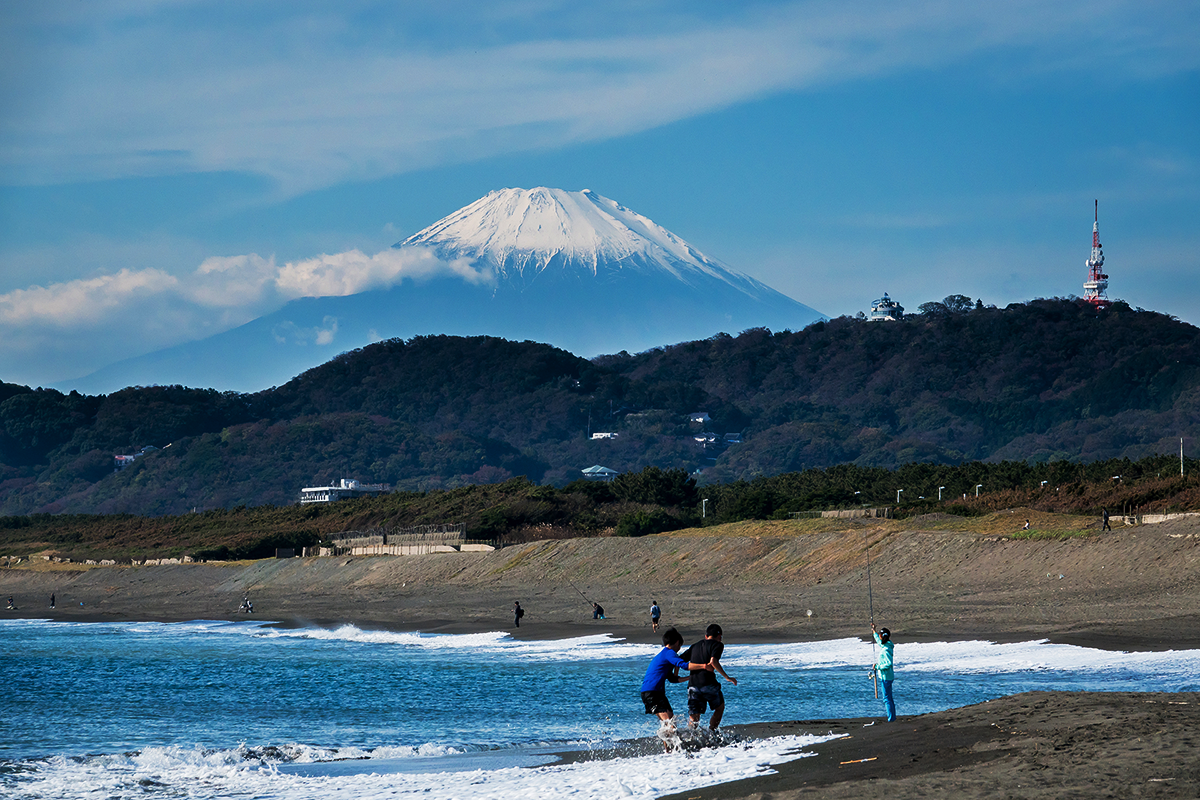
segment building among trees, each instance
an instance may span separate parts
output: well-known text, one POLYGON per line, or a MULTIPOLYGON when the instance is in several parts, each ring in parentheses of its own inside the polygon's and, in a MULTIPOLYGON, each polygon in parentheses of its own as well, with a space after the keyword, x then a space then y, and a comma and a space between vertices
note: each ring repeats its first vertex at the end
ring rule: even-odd
POLYGON ((389 484, 363 484, 356 480, 340 479, 337 485, 314 487, 306 487, 301 490, 300 504, 335 502, 342 499, 362 497, 375 497, 390 492, 391 488, 389 484))

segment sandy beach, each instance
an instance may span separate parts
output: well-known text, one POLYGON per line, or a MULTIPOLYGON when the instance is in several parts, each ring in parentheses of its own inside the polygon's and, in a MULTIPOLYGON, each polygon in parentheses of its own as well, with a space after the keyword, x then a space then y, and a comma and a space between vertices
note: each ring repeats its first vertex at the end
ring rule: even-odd
MULTIPOLYGON (((1115 650, 1200 649, 1200 525, 1187 519, 1081 538, 1022 541, 972 530, 947 530, 937 521, 854 525, 844 520, 824 527, 763 523, 634 539, 603 538, 537 542, 482 554, 268 560, 224 564, 94 567, 34 562, 0 570, 0 595, 14 597, 14 616, 81 621, 235 619, 245 593, 254 601, 255 617, 288 625, 339 625, 443 633, 507 630, 516 637, 550 639, 602 633, 635 641, 654 642, 647 611, 653 599, 663 608, 663 622, 692 637, 714 620, 724 626, 726 646, 744 642, 796 642, 866 635, 871 613, 902 642, 983 639, 1000 642, 1042 640, 1115 650), (511 608, 515 599, 528 609, 520 628, 512 628, 511 608), (605 606, 606 620, 592 620, 590 599, 605 606), (866 549, 870 546, 871 592, 867 590, 866 549)), ((1199 699, 1196 695, 1037 693, 931 714, 863 727, 869 720, 782 721, 731 728, 745 737, 832 731, 850 736, 817 747, 818 756, 783 764, 774 775, 689 793, 687 798, 894 797, 1200 797, 1199 699)))

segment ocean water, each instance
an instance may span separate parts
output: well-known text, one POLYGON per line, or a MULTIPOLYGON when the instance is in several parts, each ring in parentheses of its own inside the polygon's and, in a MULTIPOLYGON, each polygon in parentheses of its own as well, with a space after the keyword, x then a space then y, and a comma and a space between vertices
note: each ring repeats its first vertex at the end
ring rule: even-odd
MULTIPOLYGON (((731 743, 684 754, 663 754, 653 741, 657 720, 644 714, 638 692, 647 663, 659 648, 597 635, 555 642, 515 641, 502 631, 460 636, 336 629, 277 629, 260 622, 90 623, 0 620, 0 660, 6 685, 0 709, 0 796, 8 798, 406 798, 647 798, 758 774, 783 761, 799 758, 826 733, 731 743), (562 764, 551 753, 571 750, 606 752, 604 758, 562 764)), ((1200 691, 1200 650, 1153 653, 1117 653, 1042 642, 908 644, 896 642, 896 699, 900 715, 947 709, 1032 689, 1163 691, 1200 691)), ((881 715, 867 674, 874 649, 858 639, 767 645, 739 645, 731 635, 722 662, 739 686, 724 685, 727 723, 881 715)), ((686 688, 667 686, 677 712, 686 711, 686 688)))

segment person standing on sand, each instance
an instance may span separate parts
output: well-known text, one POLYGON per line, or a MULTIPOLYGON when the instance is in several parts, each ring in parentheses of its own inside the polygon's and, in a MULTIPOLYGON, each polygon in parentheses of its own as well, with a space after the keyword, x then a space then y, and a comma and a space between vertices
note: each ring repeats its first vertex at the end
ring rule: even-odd
POLYGON ((1106 508, 1102 508, 1102 531, 1111 531, 1109 519, 1110 515, 1106 508))
POLYGON ((652 632, 657 632, 661 615, 661 611, 656 600, 653 600, 650 609, 650 613, 652 628, 652 632))
POLYGON ((877 673, 883 689, 887 722, 894 722, 896 718, 895 705, 893 695, 894 665, 894 645, 890 638, 890 632, 887 627, 877 630, 875 624, 871 622, 872 635, 881 648, 880 653, 873 669, 877 673))
POLYGON ((55 599, 55 595, 53 592, 50 599, 50 609, 54 609, 56 604, 55 599))
POLYGON ((726 674, 720 664, 720 658, 723 652, 723 632, 721 626, 715 623, 708 626, 703 640, 697 642, 679 656, 689 661, 688 668, 690 672, 688 694, 689 727, 695 728, 708 707, 714 711, 709 723, 709 730, 716 733, 722 718, 725 705, 722 691, 715 675, 719 674, 736 687, 737 681, 726 674))
POLYGON ((514 626, 520 628, 520 620, 524 615, 525 612, 518 601, 514 601, 513 613, 514 619, 514 626))
MULTIPOLYGON (((685 680, 677 675, 680 668, 689 669, 689 663, 677 654, 684 640, 675 628, 669 628, 662 636, 664 647, 650 663, 641 686, 641 694, 646 714, 656 714, 661 721, 659 734, 668 752, 672 749, 670 740, 676 735, 673 722, 674 712, 665 691, 665 682, 679 683, 685 680)), ((707 664, 705 668, 711 673, 713 667, 707 664)))

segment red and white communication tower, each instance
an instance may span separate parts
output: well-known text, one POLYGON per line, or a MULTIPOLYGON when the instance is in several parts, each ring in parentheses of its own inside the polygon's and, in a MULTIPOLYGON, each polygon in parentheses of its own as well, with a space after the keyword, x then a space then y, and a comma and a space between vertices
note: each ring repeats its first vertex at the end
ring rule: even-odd
POLYGON ((1086 263, 1089 269, 1088 281, 1084 285, 1084 293, 1083 300, 1098 309, 1103 309, 1112 304, 1106 297, 1106 292, 1109 276, 1103 272, 1104 257, 1098 231, 1098 201, 1096 199, 1091 256, 1086 263))

